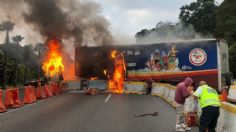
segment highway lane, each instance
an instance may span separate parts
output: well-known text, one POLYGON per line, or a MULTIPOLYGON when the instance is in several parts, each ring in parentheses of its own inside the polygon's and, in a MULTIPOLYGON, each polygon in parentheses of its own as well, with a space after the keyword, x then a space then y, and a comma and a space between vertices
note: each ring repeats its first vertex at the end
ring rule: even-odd
MULTIPOLYGON (((174 132, 175 120, 175 110, 169 105, 161 99, 157 97, 146 95, 138 95, 100 94, 92 96, 76 92, 74 93, 67 93, 54 97, 29 105, 23 107, 0 115, 0 132, 174 132), (135 115, 145 114, 155 112, 159 112, 159 116, 151 116, 135 117, 135 115)), ((191 132, 198 132, 197 127, 191 132)))

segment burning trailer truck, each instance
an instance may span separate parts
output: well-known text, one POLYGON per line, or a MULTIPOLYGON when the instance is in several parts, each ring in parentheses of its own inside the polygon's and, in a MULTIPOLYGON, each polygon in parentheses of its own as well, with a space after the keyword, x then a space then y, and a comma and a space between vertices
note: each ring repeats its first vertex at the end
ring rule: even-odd
POLYGON ((107 84, 106 88, 111 92, 116 93, 123 93, 124 91, 123 87, 126 74, 126 68, 125 61, 123 53, 119 51, 112 47, 102 47, 101 46, 99 50, 96 49, 99 47, 78 47, 80 48, 76 48, 76 59, 75 63, 76 71, 76 75, 83 78, 86 78, 85 80, 83 79, 81 82, 82 87, 88 87, 87 81, 84 81, 87 79, 92 80, 107 80, 106 84, 107 84))
MULTIPOLYGON (((175 84, 181 81, 187 77, 191 77, 196 85, 202 80, 208 81, 209 85, 219 90, 223 86, 230 85, 230 77, 228 57, 228 47, 225 41, 221 40, 209 39, 205 39, 203 40, 193 40, 177 42, 163 43, 148 44, 132 45, 115 45, 91 47, 77 47, 75 51, 75 71, 76 76, 91 79, 108 80, 108 90, 110 86, 109 81, 114 78, 114 75, 116 75, 116 67, 114 61, 111 56, 113 51, 115 51, 123 57, 124 72, 122 72, 123 80, 127 81, 148 82, 164 82, 172 84, 175 84)), ((116 82, 121 84, 122 86, 124 83, 119 81, 116 82)))

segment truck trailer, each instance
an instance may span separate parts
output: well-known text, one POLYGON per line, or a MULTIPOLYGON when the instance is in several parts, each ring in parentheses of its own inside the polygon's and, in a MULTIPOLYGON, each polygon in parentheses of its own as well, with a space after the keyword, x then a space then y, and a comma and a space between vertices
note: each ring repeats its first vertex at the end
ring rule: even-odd
POLYGON ((182 81, 187 77, 191 77, 197 87, 199 81, 204 80, 211 86, 217 89, 230 84, 230 80, 228 46, 225 40, 207 39, 202 39, 200 40, 191 40, 159 43, 147 44, 114 45, 99 46, 89 47, 77 47, 75 51, 75 58, 76 76, 86 78, 95 77, 103 80, 107 79, 107 74, 104 74, 104 70, 107 70, 108 74, 112 72, 113 63, 110 55, 111 51, 115 50, 124 55, 125 62, 126 66, 126 81, 132 81, 159 82, 176 83, 182 81))

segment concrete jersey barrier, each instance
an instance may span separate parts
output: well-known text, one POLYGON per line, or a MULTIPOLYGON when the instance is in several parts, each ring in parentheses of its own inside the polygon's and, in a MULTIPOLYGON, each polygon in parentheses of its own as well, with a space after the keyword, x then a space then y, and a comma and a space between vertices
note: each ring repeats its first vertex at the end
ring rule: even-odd
POLYGON ((126 82, 125 83, 124 88, 124 92, 128 94, 132 93, 133 94, 146 94, 147 85, 146 82, 136 82, 128 81, 126 82))
MULTIPOLYGON (((107 88, 107 81, 103 80, 89 80, 88 83, 88 88, 96 88, 100 90, 106 90, 107 88)), ((69 89, 67 90, 82 90, 81 87, 81 81, 79 80, 73 80, 71 81, 67 81, 68 87, 69 89)))
POLYGON ((67 81, 68 89, 66 90, 80 90, 81 85, 80 87, 80 81, 78 80, 69 80, 71 81, 67 81))
MULTIPOLYGON (((217 129, 216 127, 216 132, 236 132, 236 124, 235 126, 236 118, 236 105, 226 102, 221 102, 220 115, 218 120, 217 129)), ((175 107, 175 103, 174 99, 176 87, 168 84, 158 83, 153 83, 152 91, 151 94, 155 96, 158 96, 162 98, 169 103, 174 107, 175 107), (168 95, 167 93, 168 91, 168 95)), ((199 105, 198 107, 198 115, 199 117, 201 113, 201 109, 199 105)), ((187 100, 186 98, 186 104, 184 105, 188 105, 189 101, 189 97, 187 100)), ((187 107, 189 106, 184 106, 187 107)))
POLYGON ((229 100, 236 103, 236 85, 234 84, 235 85, 231 85, 229 91, 228 96, 228 100, 229 100))
POLYGON ((106 90, 107 88, 107 81, 103 80, 90 80, 89 83, 89 88, 96 88, 100 90, 106 90))
POLYGON ((176 87, 169 84, 159 83, 154 83, 153 82, 152 87, 151 95, 158 96, 162 98, 167 102, 170 103, 173 107, 177 106, 175 104, 174 97, 175 99, 175 93, 176 87))
POLYGON ((220 116, 219 117, 217 126, 216 131, 219 132, 236 132, 236 123, 235 125, 236 119, 236 105, 234 104, 233 104, 226 102, 221 102, 220 116))
POLYGON ((160 83, 154 83, 153 82, 152 87, 151 95, 162 97, 163 97, 165 91, 164 91, 166 84, 160 83))

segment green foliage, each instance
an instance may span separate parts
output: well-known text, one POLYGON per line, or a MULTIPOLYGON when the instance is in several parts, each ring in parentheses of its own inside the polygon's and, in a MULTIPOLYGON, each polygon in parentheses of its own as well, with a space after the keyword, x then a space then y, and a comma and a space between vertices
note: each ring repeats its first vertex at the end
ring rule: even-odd
POLYGON ((6 83, 12 85, 13 85, 14 77, 14 60, 8 57, 7 56, 5 61, 6 61, 5 75, 6 73, 6 83))
POLYGON ((37 65, 38 62, 34 60, 37 60, 37 56, 36 55, 33 51, 33 46, 31 45, 26 45, 23 47, 24 49, 23 53, 24 57, 24 62, 28 67, 32 67, 36 65, 37 65))
POLYGON ((235 78, 236 76, 235 77, 236 74, 236 67, 235 69, 236 65, 236 62, 235 64, 236 60, 236 44, 232 45, 231 45, 229 49, 229 55, 230 53, 229 60, 230 66, 230 70, 233 74, 235 78))
POLYGON ((197 2, 193 2, 189 5, 185 5, 180 8, 181 12, 180 11, 179 17, 180 21, 186 24, 187 25, 192 24, 197 32, 198 32, 204 35, 214 34, 216 24, 216 20, 215 11, 217 8, 217 7, 214 2, 214 0, 197 0, 197 2))
POLYGON ((6 31, 6 38, 5 39, 7 40, 4 42, 8 44, 9 42, 9 32, 13 30, 15 24, 13 22, 9 21, 3 21, 1 25, 0 23, 0 31, 6 31))
POLYGON ((27 45, 23 47, 20 45, 10 43, 8 44, 4 44, 0 45, 0 49, 2 50, 4 55, 2 56, 6 56, 6 62, 4 72, 5 70, 5 76, 3 73, 2 77, 3 75, 6 79, 6 85, 14 85, 20 83, 22 84, 23 83, 32 79, 36 79, 38 76, 39 62, 40 62, 39 59, 32 49, 34 49, 32 45, 27 45))
POLYGON ((19 45, 19 41, 20 42, 25 38, 20 35, 15 35, 17 36, 13 36, 12 39, 17 45, 19 45))
POLYGON ((224 0, 222 4, 219 7, 216 12, 216 18, 217 22, 216 27, 216 31, 215 35, 218 39, 219 38, 227 40, 228 43, 230 48, 229 49, 230 70, 233 74, 235 78, 236 76, 236 68, 235 70, 236 64, 236 1, 234 0, 224 0))
POLYGON ((2 68, 0 79, 2 80, 1 84, 3 88, 7 85, 15 85, 19 83, 23 83, 30 80, 38 78, 39 70, 41 66, 40 65, 40 54, 45 51, 45 47, 43 44, 39 43, 34 47, 30 44, 23 47, 19 44, 19 43, 25 38, 20 35, 13 36, 12 39, 14 43, 9 42, 9 31, 12 31, 14 28, 14 23, 10 21, 3 21, 0 25, 0 31, 5 31, 6 33, 6 39, 5 43, 0 45, 0 50, 2 51, 0 57, 2 68))
POLYGON ((15 24, 13 22, 9 21, 3 21, 0 27, 2 28, 0 28, 2 32, 3 31, 12 31, 13 29, 15 24))
POLYGON ((46 52, 47 48, 44 44, 40 43, 38 43, 34 46, 33 50, 39 58, 41 58, 41 54, 46 52))
POLYGON ((236 43, 236 1, 234 0, 225 0, 219 7, 216 12, 217 27, 216 28, 216 37, 226 39, 230 45, 234 43, 236 43))
POLYGON ((21 64, 18 65, 17 74, 17 82, 24 82, 24 78, 25 70, 24 72, 25 68, 25 65, 21 63, 21 64))

